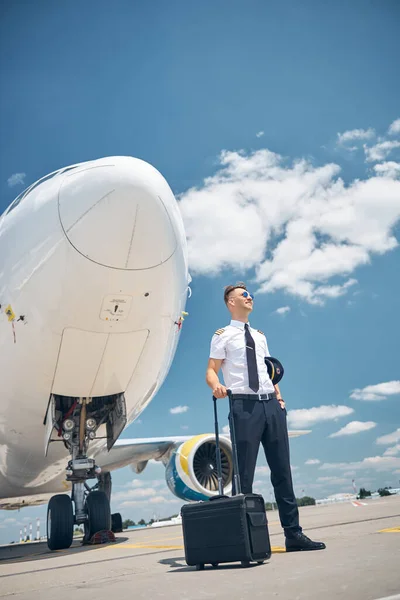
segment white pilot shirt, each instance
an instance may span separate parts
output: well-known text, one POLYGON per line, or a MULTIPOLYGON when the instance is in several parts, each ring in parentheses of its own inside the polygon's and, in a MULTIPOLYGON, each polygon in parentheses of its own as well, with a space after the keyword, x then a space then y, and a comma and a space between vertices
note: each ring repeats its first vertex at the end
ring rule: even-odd
MULTIPOLYGON (((230 325, 217 331, 212 338, 210 350, 210 358, 223 360, 221 368, 223 375, 225 386, 236 394, 254 394, 255 392, 249 387, 244 323, 236 320, 231 320, 230 325)), ((266 338, 264 334, 258 330, 251 328, 249 323, 249 329, 255 343, 256 357, 259 382, 259 389, 257 394, 264 394, 271 393, 275 391, 274 387, 268 373, 267 366, 265 365, 264 358, 270 356, 266 338)))

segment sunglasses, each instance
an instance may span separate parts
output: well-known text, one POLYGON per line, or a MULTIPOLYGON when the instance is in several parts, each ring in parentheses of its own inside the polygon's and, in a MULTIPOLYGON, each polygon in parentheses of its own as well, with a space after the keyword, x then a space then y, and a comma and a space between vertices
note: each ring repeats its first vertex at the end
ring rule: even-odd
POLYGON ((250 297, 252 301, 253 299, 254 301, 254 295, 249 293, 250 292, 245 291, 240 295, 243 296, 245 298, 246 298, 250 297))

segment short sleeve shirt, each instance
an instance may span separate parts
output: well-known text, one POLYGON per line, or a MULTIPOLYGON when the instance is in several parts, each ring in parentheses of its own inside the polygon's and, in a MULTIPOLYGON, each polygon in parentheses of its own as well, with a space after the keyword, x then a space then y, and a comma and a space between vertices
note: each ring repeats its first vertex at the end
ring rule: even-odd
MULTIPOLYGON (((221 365, 225 386, 230 389, 233 393, 254 394, 254 392, 249 386, 247 364, 245 334, 244 323, 233 319, 229 325, 217 331, 212 338, 210 352, 210 358, 224 360, 221 365)), ((255 343, 257 367, 260 387, 257 393, 262 394, 271 393, 275 391, 263 358, 270 356, 266 336, 261 332, 248 326, 255 343)))

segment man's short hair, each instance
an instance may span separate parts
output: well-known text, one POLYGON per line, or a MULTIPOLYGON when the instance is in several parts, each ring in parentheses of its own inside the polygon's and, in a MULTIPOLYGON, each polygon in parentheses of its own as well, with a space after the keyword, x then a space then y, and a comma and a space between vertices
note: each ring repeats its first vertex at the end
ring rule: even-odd
POLYGON ((227 306, 229 295, 232 291, 238 288, 242 289, 247 290, 246 284, 242 282, 239 282, 234 285, 229 285, 225 287, 224 292, 224 301, 227 306))

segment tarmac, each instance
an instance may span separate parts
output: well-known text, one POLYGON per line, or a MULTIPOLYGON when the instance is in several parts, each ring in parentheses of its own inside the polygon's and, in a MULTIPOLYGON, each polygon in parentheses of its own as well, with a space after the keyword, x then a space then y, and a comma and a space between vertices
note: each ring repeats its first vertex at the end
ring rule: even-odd
POLYGON ((324 551, 285 553, 283 535, 276 512, 267 512, 273 555, 266 563, 245 568, 237 563, 221 565, 216 569, 208 565, 203 572, 185 564, 181 526, 144 529, 119 533, 115 543, 93 546, 83 546, 77 540, 69 550, 50 552, 46 543, 27 543, 0 547, 0 598, 12 596, 13 600, 121 600, 152 599, 185 600, 226 599, 233 600, 265 598, 283 600, 400 600, 400 495, 359 502, 355 505, 350 502, 300 508, 300 519, 304 532, 313 539, 325 542, 327 547, 324 551))

